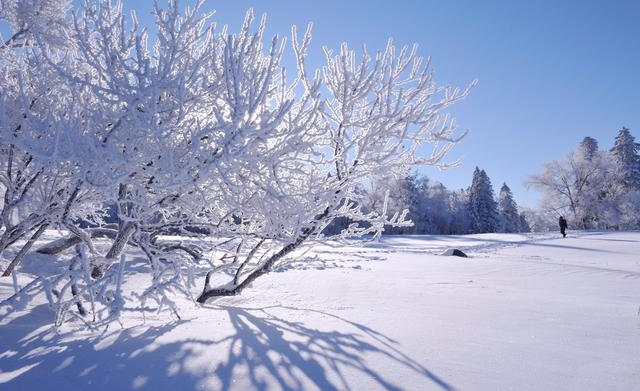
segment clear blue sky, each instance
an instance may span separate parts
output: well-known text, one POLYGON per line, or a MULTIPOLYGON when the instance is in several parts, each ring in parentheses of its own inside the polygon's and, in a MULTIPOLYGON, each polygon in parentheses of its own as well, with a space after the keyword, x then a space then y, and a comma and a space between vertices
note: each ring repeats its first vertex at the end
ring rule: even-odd
MULTIPOLYGON (((336 49, 343 40, 356 47, 365 42, 370 50, 383 48, 390 35, 399 44, 419 43, 421 55, 432 56, 439 84, 464 86, 476 77, 480 82, 467 100, 451 109, 461 127, 471 131, 450 156, 463 158, 462 166, 442 173, 432 169, 421 169, 423 173, 442 182, 449 188, 468 187, 475 165, 485 169, 497 190, 506 181, 513 190, 520 205, 535 207, 539 196, 523 187, 528 175, 539 171, 545 161, 561 157, 585 136, 595 137, 603 148, 609 148, 619 128, 624 124, 640 140, 640 0, 609 0, 465 1, 444 0, 436 1, 361 1, 345 0, 299 1, 287 0, 219 1, 209 0, 204 7, 218 10, 215 19, 236 31, 247 8, 253 7, 257 14, 268 13, 268 32, 288 35, 292 24, 302 26, 314 21, 314 38, 310 54, 310 64, 321 65, 323 45, 336 49)), ((136 9, 142 22, 150 22, 151 1, 125 0, 126 7, 136 9)))

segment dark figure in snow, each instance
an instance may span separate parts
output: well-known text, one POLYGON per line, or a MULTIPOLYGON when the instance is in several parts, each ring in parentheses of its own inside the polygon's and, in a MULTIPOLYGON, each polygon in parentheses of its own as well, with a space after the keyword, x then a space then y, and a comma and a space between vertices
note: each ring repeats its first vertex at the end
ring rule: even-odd
POLYGON ((567 220, 562 216, 561 217, 560 215, 559 220, 560 231, 563 236, 563 238, 566 238, 567 220))

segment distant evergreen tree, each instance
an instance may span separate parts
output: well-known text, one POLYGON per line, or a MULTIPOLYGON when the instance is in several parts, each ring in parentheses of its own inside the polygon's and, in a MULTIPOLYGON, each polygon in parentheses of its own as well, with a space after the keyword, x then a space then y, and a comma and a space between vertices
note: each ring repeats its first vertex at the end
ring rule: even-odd
POLYGON ((520 231, 520 216, 518 212, 518 209, 511 190, 504 182, 499 192, 498 203, 498 211, 500 219, 500 226, 499 230, 502 232, 511 233, 520 231))
POLYGON ((596 139, 586 136, 581 142, 579 146, 579 151, 584 159, 591 161, 595 156, 598 151, 598 143, 596 139))
POLYGON ((519 232, 531 232, 531 227, 529 223, 525 214, 526 213, 520 213, 519 218, 519 232))
POLYGON ((407 175, 401 182, 400 186, 402 190, 401 193, 404 197, 405 208, 409 210, 408 218, 413 222, 413 227, 406 227, 399 232, 403 234, 416 234, 423 233, 422 231, 423 223, 425 219, 425 212, 426 212, 422 206, 424 197, 424 192, 419 185, 417 174, 407 175))
POLYGON ((611 151, 614 157, 617 171, 623 186, 628 189, 640 189, 640 144, 636 143, 628 128, 622 127, 615 139, 615 143, 611 151))
POLYGON ((449 199, 449 209, 451 212, 451 222, 448 231, 443 232, 449 234, 465 234, 472 233, 473 228, 472 219, 469 206, 469 190, 461 189, 456 191, 451 192, 449 199))
POLYGON ((485 171, 476 167, 474 172, 471 186, 469 189, 469 209, 472 220, 472 228, 474 233, 484 233, 497 232, 499 225, 499 219, 497 209, 497 204, 495 200, 491 182, 485 171))
MULTIPOLYGON (((428 186, 424 186, 424 190, 426 195, 425 202, 426 220, 424 233, 433 234, 447 234, 452 233, 453 211, 451 207, 451 202, 452 192, 447 189, 444 185, 436 181, 428 182, 428 186)), ((428 181, 426 177, 423 180, 428 181)))

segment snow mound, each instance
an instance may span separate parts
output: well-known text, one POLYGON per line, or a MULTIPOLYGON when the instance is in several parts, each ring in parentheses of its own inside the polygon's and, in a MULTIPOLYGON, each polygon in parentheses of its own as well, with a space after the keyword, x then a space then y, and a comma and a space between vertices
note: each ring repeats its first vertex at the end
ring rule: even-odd
POLYGON ((445 256, 449 256, 468 257, 464 252, 458 249, 454 248, 448 248, 439 255, 445 256))

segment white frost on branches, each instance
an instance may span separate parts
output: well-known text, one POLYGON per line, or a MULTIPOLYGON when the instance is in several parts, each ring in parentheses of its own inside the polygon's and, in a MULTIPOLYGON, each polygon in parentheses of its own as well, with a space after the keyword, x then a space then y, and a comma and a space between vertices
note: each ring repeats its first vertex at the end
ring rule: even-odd
POLYGON ((61 26, 41 31, 34 27, 36 2, 4 1, 1 15, 17 33, 1 49, 9 54, 1 78, 0 152, 12 160, 0 167, 2 183, 10 209, 20 202, 28 212, 20 218, 30 222, 20 227, 14 210, 3 211, 4 234, 14 229, 15 235, 2 240, 0 252, 17 241, 52 226, 66 228, 71 235, 40 250, 52 255, 77 245, 82 246, 62 279, 48 282, 78 288, 71 298, 67 288, 53 295, 63 313, 74 304, 110 300, 90 297, 98 286, 111 288, 111 315, 123 309, 120 286, 128 259, 121 256, 126 248, 136 248, 146 256, 152 283, 137 298, 176 310, 170 297, 177 292, 189 296, 197 271, 210 267, 199 302, 221 295, 235 295, 309 243, 380 235, 385 228, 410 225, 406 211, 388 210, 388 201, 377 211, 366 210, 362 186, 383 176, 402 177, 413 164, 447 167, 446 155, 464 135, 444 110, 467 96, 472 85, 462 90, 436 86, 430 63, 419 56, 417 46, 397 48, 390 40, 384 50, 371 55, 364 49, 358 55, 344 43, 336 53, 325 47, 325 67, 308 73, 305 58, 310 49, 311 26, 300 39, 293 27, 291 45, 298 69, 288 77, 281 60, 288 47, 284 38, 265 39, 265 17, 256 26, 250 10, 239 32, 232 35, 225 26, 220 31, 201 8, 202 0, 182 11, 174 0, 164 9, 154 2, 156 39, 151 43, 147 30, 139 25, 135 16, 126 17, 121 3, 103 0, 86 3, 67 23, 68 2, 52 2, 39 26, 61 26), (324 229, 340 217, 350 223, 338 232, 326 235, 324 229), (171 235, 201 237, 199 243, 170 240, 171 235), (213 274, 229 276, 220 286, 210 286, 213 274), (110 244, 105 254, 99 251, 93 242, 97 238, 110 244), (211 254, 222 254, 210 266, 207 262, 211 254), (417 153, 430 147, 426 158, 417 153))
POLYGON ((570 152, 563 160, 555 160, 546 164, 541 173, 531 176, 529 183, 543 192, 543 208, 556 214, 564 214, 569 220, 570 225, 577 228, 612 228, 635 229, 640 227, 640 150, 628 128, 623 127, 619 132, 613 148, 609 151, 598 151, 596 140, 586 137, 575 151, 570 152))

